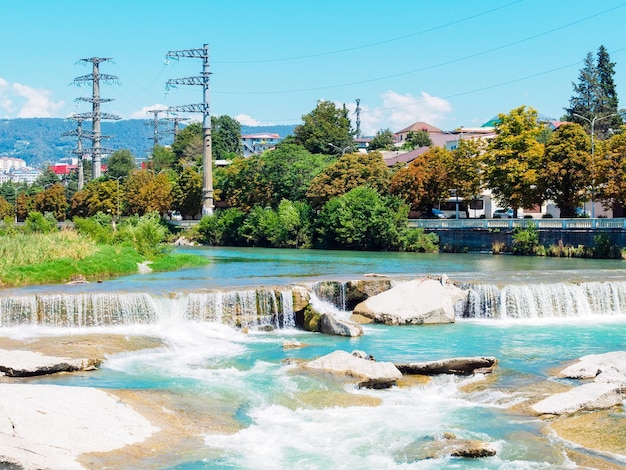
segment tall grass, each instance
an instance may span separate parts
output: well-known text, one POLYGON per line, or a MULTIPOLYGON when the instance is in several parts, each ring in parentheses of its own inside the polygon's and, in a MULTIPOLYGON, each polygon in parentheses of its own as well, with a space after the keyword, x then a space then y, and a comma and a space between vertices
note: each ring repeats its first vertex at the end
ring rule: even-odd
POLYGON ((77 260, 83 259, 95 252, 97 246, 90 238, 81 236, 74 231, 68 230, 43 234, 18 232, 0 237, 0 272, 14 267, 38 264, 61 258, 77 260))

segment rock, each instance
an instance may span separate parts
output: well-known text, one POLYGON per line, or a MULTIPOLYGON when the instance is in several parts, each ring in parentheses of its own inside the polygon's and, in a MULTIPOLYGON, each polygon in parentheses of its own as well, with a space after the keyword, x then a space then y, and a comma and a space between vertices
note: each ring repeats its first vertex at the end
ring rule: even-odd
POLYGON ((346 301, 348 309, 349 310, 353 309, 356 305, 365 300, 388 290, 392 287, 392 281, 389 279, 380 279, 376 280, 357 280, 346 282, 346 301))
POLYGON ((284 340, 282 345, 283 349, 296 349, 303 348, 307 346, 306 344, 298 341, 290 340, 284 340))
POLYGON ((369 298, 355 306, 353 313, 373 319, 377 322, 392 325, 451 323, 455 321, 455 315, 453 307, 454 302, 466 295, 462 290, 452 285, 443 286, 439 281, 432 279, 419 279, 401 283, 384 292, 369 298))
POLYGON ((311 370, 317 370, 329 372, 338 375, 352 377, 356 379, 359 387, 376 388, 387 388, 394 385, 398 379, 403 376, 400 372, 391 362, 377 362, 370 360, 357 357, 345 351, 338 350, 304 364, 304 368, 311 370))
POLYGON ((539 414, 559 415, 573 413, 579 411, 587 411, 605 409, 622 404, 623 400, 618 385, 607 383, 600 383, 592 382, 574 388, 565 392, 552 395, 531 406, 532 410, 539 414))
POLYGON ((559 376, 567 378, 580 379, 594 379, 595 382, 611 383, 616 384, 623 388, 626 387, 626 351, 616 351, 600 354, 583 356, 576 363, 571 365, 560 371, 559 376))
POLYGON ((0 350, 0 372, 10 377, 27 377, 51 374, 61 372, 68 372, 93 370, 100 365, 101 361, 96 359, 73 359, 50 356, 45 356, 38 353, 28 351, 16 350, 11 351, 5 350, 0 350))
POLYGON ((441 374, 472 375, 478 373, 491 373, 497 365, 497 359, 493 357, 460 357, 433 361, 395 364, 398 369, 404 374, 434 375, 441 374))
POLYGON ((320 332, 328 334, 351 337, 357 337, 363 335, 363 330, 361 326, 356 323, 346 320, 340 319, 333 315, 328 313, 323 313, 320 318, 320 332))
POLYGON ((480 441, 468 440, 458 440, 448 447, 444 447, 444 452, 452 457, 473 458, 479 458, 490 457, 496 455, 496 450, 490 447, 489 444, 480 441))
POLYGON ((408 463, 412 463, 423 460, 430 459, 441 459, 449 457, 472 458, 479 458, 490 457, 496 455, 496 450, 491 447, 488 443, 476 440, 462 439, 458 439, 451 433, 445 433, 442 439, 433 439, 421 441, 417 441, 409 445, 397 452, 396 459, 408 463))
POLYGON ((293 304, 293 308, 294 312, 300 312, 304 310, 309 304, 310 299, 310 295, 307 289, 301 286, 292 286, 293 304))
POLYGON ((69 285, 76 284, 81 284, 88 283, 85 276, 82 274, 72 274, 70 280, 67 284, 69 285))

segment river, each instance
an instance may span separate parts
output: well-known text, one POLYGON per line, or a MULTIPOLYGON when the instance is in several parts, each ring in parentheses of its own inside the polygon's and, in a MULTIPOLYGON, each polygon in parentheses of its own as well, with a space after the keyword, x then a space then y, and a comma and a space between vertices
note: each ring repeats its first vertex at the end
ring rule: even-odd
MULTIPOLYGON (((43 286, 0 290, 0 335, 21 338, 50 335, 119 333, 160 337, 168 347, 110 356, 99 371, 73 376, 47 376, 37 382, 110 389, 167 390, 205 400, 194 412, 234 423, 234 430, 205 434, 202 447, 186 455, 168 455, 167 450, 151 459, 149 468, 174 469, 531 469, 578 468, 568 455, 571 445, 545 432, 545 422, 514 410, 537 390, 560 382, 551 376, 554 368, 585 355, 626 349, 626 265, 625 261, 540 258, 467 254, 426 254, 218 248, 185 248, 210 258, 210 265, 176 272, 139 274, 96 283, 67 286, 43 286), (272 331, 241 330, 188 315, 189 299, 224 292, 238 292, 238 298, 251 287, 278 286, 278 291, 294 283, 314 284, 324 280, 345 281, 376 273, 398 279, 443 275, 471 289, 483 299, 460 307, 455 324, 401 327, 366 325, 363 337, 347 338, 299 331, 286 322, 272 331), (483 377, 439 376, 426 383, 406 384, 386 390, 363 390, 322 376, 303 374, 288 359, 309 360, 337 349, 365 351, 379 361, 410 362, 461 356, 494 356, 500 361, 494 375, 483 377), (120 317, 116 324, 79 322, 70 326, 61 323, 33 324, 30 313, 8 314, 19 304, 20 313, 41 302, 84 310, 84 299, 96 296, 127 299, 128 311, 140 316, 145 309, 151 310, 141 322, 120 317), (446 433, 487 442, 498 451, 495 457, 474 460, 445 457, 423 459, 426 447, 446 433), (295 340, 308 345, 300 349, 283 349, 284 340, 295 340)), ((626 456, 589 452, 612 468, 626 467, 626 456)), ((341 314, 339 305, 326 305, 341 314)))

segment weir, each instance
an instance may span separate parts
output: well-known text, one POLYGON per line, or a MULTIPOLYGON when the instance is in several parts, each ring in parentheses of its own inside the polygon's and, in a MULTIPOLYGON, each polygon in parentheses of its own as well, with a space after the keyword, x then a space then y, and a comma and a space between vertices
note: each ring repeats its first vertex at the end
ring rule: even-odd
MULTIPOLYGON (((197 291, 167 294, 118 292, 38 294, 0 297, 0 327, 12 327, 22 325, 34 325, 64 327, 89 327, 156 323, 163 319, 175 318, 181 321, 216 322, 239 328, 295 328, 297 323, 294 308, 294 292, 291 287, 220 291, 197 291)), ((454 304, 456 318, 494 319, 574 318, 579 317, 621 315, 626 314, 626 282, 608 281, 604 282, 563 282, 540 284, 515 284, 503 285, 471 283, 457 285, 468 292, 467 299, 454 304)), ((333 305, 338 311, 349 312, 354 302, 354 282, 322 281, 307 286, 311 296, 333 305)), ((381 286, 380 281, 370 281, 379 291, 389 288, 393 283, 381 286)), ((359 289, 365 285, 360 281, 359 289)))

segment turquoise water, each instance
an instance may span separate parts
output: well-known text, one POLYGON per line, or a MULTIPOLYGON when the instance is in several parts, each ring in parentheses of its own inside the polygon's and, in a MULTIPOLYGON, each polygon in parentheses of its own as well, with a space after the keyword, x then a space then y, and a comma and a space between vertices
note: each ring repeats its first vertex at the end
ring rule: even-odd
MULTIPOLYGON (((206 403, 195 411, 237 423, 238 432, 203 436, 205 446, 188 457, 179 456, 176 463, 149 468, 178 469, 555 469, 577 468, 564 454, 567 444, 542 433, 543 422, 511 411, 510 406, 530 399, 534 391, 555 380, 550 376, 554 368, 585 355, 626 349, 626 312, 591 318, 575 314, 551 319, 499 320, 459 319, 455 324, 405 327, 365 326, 364 337, 348 338, 307 333, 291 329, 246 334, 223 325, 188 321, 170 312, 152 324, 75 329, 18 327, 5 329, 4 334, 16 336, 56 334, 115 333, 158 336, 164 340, 166 348, 110 356, 101 369, 92 373, 35 379, 40 383, 59 383, 64 385, 159 390, 188 395, 206 403), (324 375, 306 373, 288 359, 309 360, 338 349, 365 351, 379 361, 408 362, 463 356, 494 356, 500 361, 494 375, 487 377, 438 376, 428 383, 401 386, 385 390, 362 390, 324 375), (422 458, 430 445, 448 431, 460 438, 486 441, 497 450, 497 456, 482 459, 422 458), (380 406, 335 406, 335 395, 381 399, 380 406), (300 349, 283 349, 283 340, 297 340, 307 345, 300 349)), ((134 276, 89 286, 85 289, 166 291, 187 290, 203 287, 284 284, 304 279, 346 278, 373 272, 404 277, 446 273, 450 278, 498 283, 556 283, 568 280, 626 280, 623 261, 563 260, 482 255, 429 255, 233 249, 195 249, 211 258, 211 266, 172 273, 134 276)), ((626 466, 626 457, 601 456, 617 469, 626 466)), ((173 455, 163 455, 163 462, 172 462, 173 455)), ((64 287, 46 286, 51 290, 64 287)))

